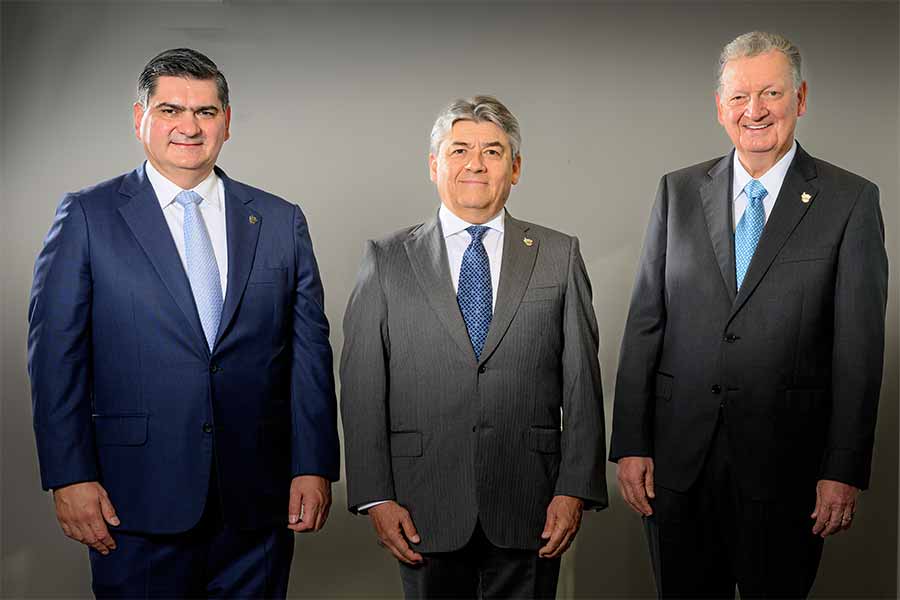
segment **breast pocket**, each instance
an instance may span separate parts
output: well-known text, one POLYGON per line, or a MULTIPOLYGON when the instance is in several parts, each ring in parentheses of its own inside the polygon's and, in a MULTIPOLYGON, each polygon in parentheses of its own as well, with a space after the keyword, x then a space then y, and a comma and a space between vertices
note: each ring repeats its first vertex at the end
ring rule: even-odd
POLYGON ((823 246, 821 247, 810 247, 788 248, 783 249, 778 255, 775 264, 795 263, 819 261, 830 259, 834 251, 834 246, 823 246))
POLYGON ((528 288, 522 298, 522 302, 543 302, 556 300, 559 296, 559 286, 553 285, 555 286, 547 286, 528 288))

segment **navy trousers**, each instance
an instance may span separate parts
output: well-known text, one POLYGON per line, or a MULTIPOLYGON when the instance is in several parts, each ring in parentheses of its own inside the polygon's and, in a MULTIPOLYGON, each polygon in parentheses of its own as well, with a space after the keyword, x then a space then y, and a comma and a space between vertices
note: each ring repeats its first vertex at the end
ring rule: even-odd
MULTIPOLYGON (((96 598, 138 599, 163 598, 285 598, 294 545, 294 533, 285 526, 274 529, 248 531, 238 530, 224 523, 215 484, 211 483, 204 514, 196 527, 184 533, 169 535, 151 535, 138 533, 112 532, 118 548, 105 556, 89 548, 93 580, 92 587, 96 598)), ((285 517, 287 513, 287 496, 285 502, 285 517)))

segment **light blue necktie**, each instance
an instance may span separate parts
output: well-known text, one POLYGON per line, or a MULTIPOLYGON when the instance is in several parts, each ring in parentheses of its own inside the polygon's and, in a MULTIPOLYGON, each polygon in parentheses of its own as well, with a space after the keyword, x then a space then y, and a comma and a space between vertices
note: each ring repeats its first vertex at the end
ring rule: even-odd
POLYGON ((220 276, 211 240, 198 206, 204 199, 194 191, 182 191, 174 199, 184 207, 184 242, 188 277, 203 330, 210 350, 213 348, 220 321, 223 301, 220 276))
POLYGON ((736 282, 738 291, 740 288, 765 226, 765 209, 762 200, 769 194, 759 180, 753 179, 745 186, 744 191, 748 198, 748 203, 735 231, 736 282))
POLYGON ((463 255, 459 278, 457 300, 468 331, 476 359, 480 358, 488 332, 492 317, 492 286, 489 259, 481 239, 488 229, 486 226, 472 225, 465 230, 473 237, 463 255))

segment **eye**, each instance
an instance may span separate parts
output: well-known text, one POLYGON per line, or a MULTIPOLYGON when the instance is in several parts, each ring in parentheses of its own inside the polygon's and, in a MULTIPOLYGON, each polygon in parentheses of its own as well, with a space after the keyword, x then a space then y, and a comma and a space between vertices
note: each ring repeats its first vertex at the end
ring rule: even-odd
POLYGON ((497 150, 492 148, 490 148, 485 151, 485 153, 491 156, 499 156, 500 154, 501 153, 497 150))
POLYGON ((214 117, 216 115, 215 111, 209 110, 203 110, 199 112, 200 117, 210 118, 214 117))
POLYGON ((455 148, 451 150, 450 154, 453 155, 461 155, 465 153, 465 149, 463 148, 455 148))
POLYGON ((164 108, 160 108, 160 112, 166 115, 174 115, 176 111, 172 108, 168 107, 162 107, 164 108))

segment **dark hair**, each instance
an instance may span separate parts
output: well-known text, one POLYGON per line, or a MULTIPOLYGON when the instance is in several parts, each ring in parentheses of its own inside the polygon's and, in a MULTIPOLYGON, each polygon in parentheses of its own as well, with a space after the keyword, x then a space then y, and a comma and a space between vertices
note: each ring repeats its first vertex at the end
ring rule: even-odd
POLYGON ((186 48, 178 48, 163 51, 149 61, 140 74, 137 87, 138 101, 146 108, 149 99, 155 91, 157 81, 160 76, 170 76, 188 78, 200 80, 214 80, 217 86, 218 96, 223 108, 227 108, 229 101, 228 85, 224 76, 213 61, 203 54, 195 50, 186 48))

